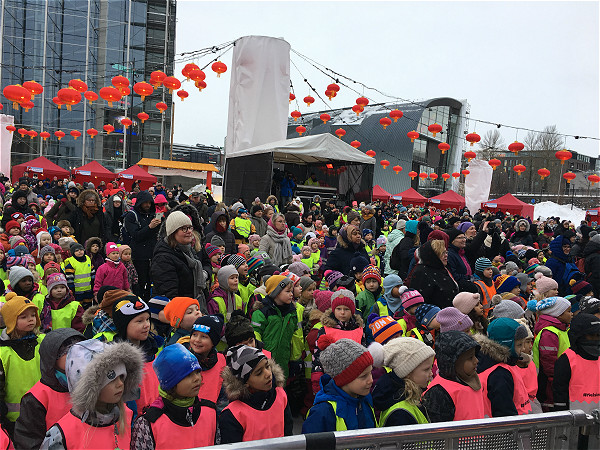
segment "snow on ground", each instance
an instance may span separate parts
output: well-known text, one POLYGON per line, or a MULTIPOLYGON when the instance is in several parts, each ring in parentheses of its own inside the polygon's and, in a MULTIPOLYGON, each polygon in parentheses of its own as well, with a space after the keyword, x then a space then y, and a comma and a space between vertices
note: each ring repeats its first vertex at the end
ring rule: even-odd
POLYGON ((548 201, 539 203, 534 205, 534 218, 542 217, 542 221, 548 217, 560 217, 562 221, 565 219, 570 221, 577 225, 579 225, 581 221, 585 219, 585 210, 579 208, 574 206, 571 210, 571 204, 560 205, 550 201, 548 201))

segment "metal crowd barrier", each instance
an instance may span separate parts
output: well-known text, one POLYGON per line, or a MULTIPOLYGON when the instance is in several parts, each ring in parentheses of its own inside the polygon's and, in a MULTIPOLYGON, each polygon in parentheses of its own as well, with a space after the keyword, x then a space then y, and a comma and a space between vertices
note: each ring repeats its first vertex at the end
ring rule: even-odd
POLYGON ((274 449, 297 450, 371 449, 422 450, 551 450, 583 448, 589 450, 600 450, 600 410, 595 410, 591 416, 579 410, 539 414, 428 424, 309 434, 207 447, 213 449, 244 449, 269 450, 274 449))

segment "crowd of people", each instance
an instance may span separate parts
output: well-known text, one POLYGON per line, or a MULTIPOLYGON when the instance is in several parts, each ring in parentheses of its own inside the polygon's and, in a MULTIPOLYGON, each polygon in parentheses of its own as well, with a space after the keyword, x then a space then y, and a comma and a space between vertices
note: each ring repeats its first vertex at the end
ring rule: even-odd
POLYGON ((342 205, 335 200, 293 198, 293 185, 282 197, 239 199, 230 206, 214 200, 209 190, 185 193, 180 185, 169 189, 159 183, 142 191, 136 181, 130 191, 118 182, 95 184, 24 177, 12 185, 6 178, 0 186, 1 205, 0 236, 0 447, 23 449, 181 449, 286 436, 295 432, 310 433, 496 417, 572 409, 597 410, 600 397, 600 236, 597 222, 574 224, 556 217, 537 219, 501 213, 375 203, 342 205))

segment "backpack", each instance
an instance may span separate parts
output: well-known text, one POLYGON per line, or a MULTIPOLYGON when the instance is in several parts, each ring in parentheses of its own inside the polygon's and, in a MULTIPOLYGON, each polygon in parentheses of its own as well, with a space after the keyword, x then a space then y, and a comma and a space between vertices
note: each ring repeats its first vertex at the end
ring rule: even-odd
MULTIPOLYGON (((125 224, 125 218, 127 214, 126 214, 123 220, 123 224, 120 230, 120 237, 119 237, 121 244, 125 245, 129 245, 131 242, 132 238, 128 231, 127 230, 125 224)), ((139 222, 139 219, 136 212, 132 209, 132 210, 128 211, 134 214, 136 225, 141 228, 141 226, 139 222)))

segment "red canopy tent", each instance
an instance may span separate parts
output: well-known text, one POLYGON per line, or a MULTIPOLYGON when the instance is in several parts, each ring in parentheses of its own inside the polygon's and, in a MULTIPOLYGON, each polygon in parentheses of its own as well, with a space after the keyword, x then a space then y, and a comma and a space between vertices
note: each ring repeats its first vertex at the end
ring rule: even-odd
POLYGON ((599 222, 600 220, 600 207, 596 208, 588 209, 586 211, 586 220, 589 222, 599 222))
POLYGON ((21 164, 13 166, 12 171, 12 181, 16 182, 19 178, 23 176, 24 172, 28 172, 28 176, 32 179, 33 173, 37 174, 39 179, 44 179, 48 178, 52 180, 55 176, 61 179, 68 178, 70 175, 69 171, 61 167, 42 156, 21 164))
POLYGON ((504 212, 508 212, 512 214, 518 214, 524 217, 534 218, 534 205, 526 203, 518 199, 508 192, 507 194, 497 199, 482 203, 482 207, 487 210, 494 212, 499 211, 504 212))
POLYGON ((380 186, 378 185, 373 186, 372 200, 377 200, 384 201, 386 202, 390 200, 391 194, 384 189, 380 186))
POLYGON ((465 206, 465 199, 454 191, 450 189, 448 191, 433 197, 429 198, 429 202, 435 205, 437 209, 457 208, 461 208, 465 206))
POLYGON ((414 205, 424 205, 428 199, 415 190, 412 186, 411 188, 392 196, 391 199, 392 201, 401 202, 403 206, 414 205))
POLYGON ((140 189, 145 190, 147 189, 157 182, 157 178, 153 175, 150 174, 138 165, 133 165, 127 169, 118 173, 117 178, 119 181, 124 183, 125 187, 130 192, 134 181, 139 180, 140 182, 140 189))
POLYGON ((100 182, 103 181, 108 182, 113 180, 118 176, 109 170, 96 161, 92 161, 82 166, 73 169, 74 179, 77 182, 92 182, 97 187, 100 182))

